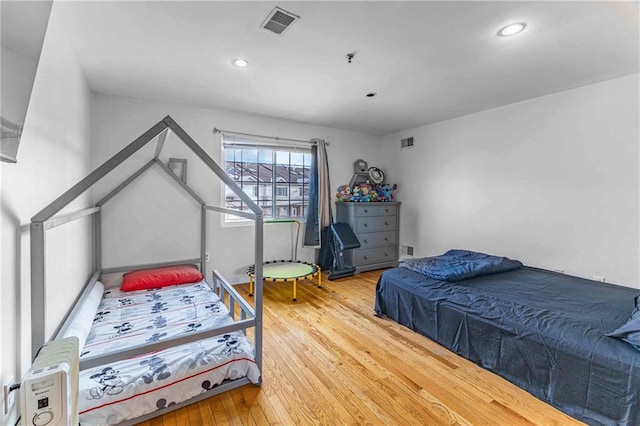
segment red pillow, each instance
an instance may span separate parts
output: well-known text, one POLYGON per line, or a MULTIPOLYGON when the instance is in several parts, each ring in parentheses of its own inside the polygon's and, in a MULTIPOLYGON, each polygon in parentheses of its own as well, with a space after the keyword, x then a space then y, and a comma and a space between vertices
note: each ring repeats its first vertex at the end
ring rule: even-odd
POLYGON ((124 274, 123 279, 123 283, 121 287, 121 291, 131 291, 158 288, 166 286, 187 283, 191 283, 201 281, 204 277, 202 273, 193 265, 180 265, 166 267, 134 271, 124 274))

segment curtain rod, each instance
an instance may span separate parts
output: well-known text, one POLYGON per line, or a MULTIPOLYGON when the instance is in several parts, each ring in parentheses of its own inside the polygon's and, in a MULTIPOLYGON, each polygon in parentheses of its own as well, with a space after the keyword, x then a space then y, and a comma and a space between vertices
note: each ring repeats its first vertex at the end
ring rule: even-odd
MULTIPOLYGON (((259 135, 247 133, 225 130, 214 127, 213 129, 213 133, 226 133, 235 135, 239 135, 260 138, 272 139, 276 141, 288 141, 304 143, 315 145, 318 143, 312 141, 288 138, 281 138, 277 136, 273 136, 259 135)), ((326 146, 330 144, 329 142, 325 142, 326 146)))

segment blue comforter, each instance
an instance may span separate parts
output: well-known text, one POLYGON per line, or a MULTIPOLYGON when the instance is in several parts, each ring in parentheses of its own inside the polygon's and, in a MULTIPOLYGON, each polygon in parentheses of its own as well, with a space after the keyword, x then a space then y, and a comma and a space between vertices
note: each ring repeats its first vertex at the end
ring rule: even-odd
POLYGON ((627 342, 605 335, 623 325, 633 312, 638 289, 600 283, 563 274, 526 267, 503 273, 488 275, 451 283, 433 279, 404 268, 387 269, 381 276, 376 288, 375 312, 379 316, 386 316, 426 336, 483 367, 496 373, 568 414, 591 425, 626 426, 640 425, 640 352, 627 342))
POLYGON ((454 249, 449 251, 444 254, 439 256, 414 259, 405 259, 400 262, 399 266, 422 274, 430 278, 442 281, 458 281, 484 275, 510 271, 516 269, 520 268, 524 265, 519 261, 501 257, 465 250, 454 249))

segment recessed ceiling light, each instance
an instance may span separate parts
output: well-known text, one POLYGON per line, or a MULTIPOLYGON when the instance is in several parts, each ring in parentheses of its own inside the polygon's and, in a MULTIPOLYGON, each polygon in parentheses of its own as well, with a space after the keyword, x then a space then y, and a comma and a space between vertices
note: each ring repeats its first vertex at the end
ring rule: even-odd
POLYGON ((240 58, 236 58, 238 59, 234 59, 232 62, 233 65, 240 68, 244 68, 248 66, 248 61, 240 58))
POLYGON ((514 35, 519 33, 525 29, 526 25, 526 23, 515 23, 506 26, 500 30, 498 31, 498 35, 501 36, 505 37, 514 35))
POLYGON ((367 93, 366 96, 367 97, 374 97, 378 94, 375 92, 369 92, 371 93, 367 93))

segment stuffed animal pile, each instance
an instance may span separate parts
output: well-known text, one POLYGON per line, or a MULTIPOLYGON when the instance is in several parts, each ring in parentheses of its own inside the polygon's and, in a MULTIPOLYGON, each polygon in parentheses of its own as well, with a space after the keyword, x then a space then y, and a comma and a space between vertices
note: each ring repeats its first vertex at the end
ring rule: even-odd
POLYGON ((338 202, 390 202, 394 201, 394 191, 398 188, 397 184, 392 185, 388 184, 381 185, 359 184, 352 187, 345 185, 340 186, 337 191, 336 196, 338 202))

